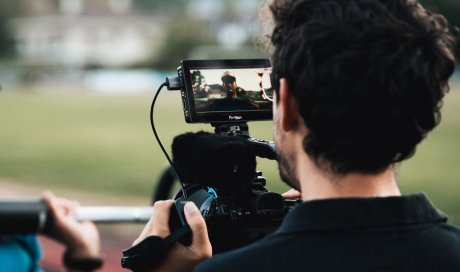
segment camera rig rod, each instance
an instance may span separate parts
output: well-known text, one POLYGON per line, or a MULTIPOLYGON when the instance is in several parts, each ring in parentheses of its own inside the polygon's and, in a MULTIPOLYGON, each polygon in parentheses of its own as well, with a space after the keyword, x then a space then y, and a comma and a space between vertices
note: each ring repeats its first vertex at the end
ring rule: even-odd
POLYGON ((153 211, 153 207, 135 206, 88 206, 84 207, 79 207, 76 212, 76 216, 77 220, 82 221, 92 221, 96 223, 137 223, 135 222, 143 223, 147 222, 151 218, 153 211))
POLYGON ((222 136, 245 136, 250 137, 249 134, 249 130, 248 126, 246 122, 242 123, 211 123, 211 124, 214 128, 215 135, 216 134, 222 136))
MULTIPOLYGON (((25 199, 21 200, 0 200, 0 235, 16 233, 41 233, 45 228, 51 224, 53 219, 47 206, 42 200, 36 199, 25 199)), ((78 221, 92 221, 96 223, 146 223, 151 217, 153 212, 153 208, 148 206, 86 206, 77 208, 75 216, 78 221)))

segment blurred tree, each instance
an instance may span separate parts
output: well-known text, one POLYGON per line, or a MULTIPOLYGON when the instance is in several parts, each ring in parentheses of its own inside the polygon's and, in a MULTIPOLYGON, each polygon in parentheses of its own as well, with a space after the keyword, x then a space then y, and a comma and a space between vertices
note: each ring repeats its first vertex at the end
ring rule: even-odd
POLYGON ((211 32, 205 22, 199 21, 196 20, 184 15, 180 20, 173 20, 167 32, 167 35, 162 47, 156 57, 153 61, 153 67, 160 69, 176 69, 180 62, 180 60, 188 56, 190 51, 196 46, 201 45, 216 44, 215 38, 212 36, 211 32))
MULTIPOLYGON (((419 0, 424 6, 429 8, 442 14, 446 17, 448 21, 453 28, 460 28, 460 0, 419 0)), ((457 61, 460 62, 460 40, 457 44, 457 57, 458 55, 457 61)), ((457 29, 457 35, 460 39, 460 35, 457 29)))
POLYGON ((0 12, 0 58, 4 59, 6 58, 10 58, 14 57, 16 52, 14 36, 12 31, 8 24, 8 18, 2 14, 0 12))
POLYGON ((133 5, 137 10, 142 11, 152 12, 159 11, 162 13, 183 13, 186 7, 187 1, 188 0, 153 0, 155 1, 149 0, 134 0, 133 5))
POLYGON ((460 1, 458 0, 420 0, 421 3, 432 10, 439 12, 445 16, 448 20, 451 25, 459 27, 460 25, 460 1))

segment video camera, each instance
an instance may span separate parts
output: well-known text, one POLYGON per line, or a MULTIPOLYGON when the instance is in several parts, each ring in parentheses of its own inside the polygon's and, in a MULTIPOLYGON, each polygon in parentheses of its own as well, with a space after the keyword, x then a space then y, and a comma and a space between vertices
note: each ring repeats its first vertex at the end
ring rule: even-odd
POLYGON ((272 120, 272 102, 273 92, 269 78, 270 64, 268 59, 253 59, 249 60, 183 60, 178 70, 178 77, 167 79, 168 90, 180 90, 186 123, 210 123, 215 129, 215 134, 204 132, 182 134, 174 138, 172 146, 173 167, 182 187, 174 196, 175 205, 171 212, 170 228, 173 234, 165 239, 146 240, 124 252, 121 266, 135 270, 153 267, 161 262, 168 249, 176 240, 186 245, 190 243, 190 231, 186 223, 183 207, 188 200, 194 202, 201 212, 206 221, 209 237, 215 254, 252 243, 274 232, 280 225, 284 217, 299 201, 283 199, 281 195, 267 190, 266 181, 261 172, 256 171, 256 156, 276 160, 275 145, 271 142, 250 137, 247 121, 272 120))
MULTIPOLYGON (((178 216, 172 218, 171 226, 173 230, 186 224, 185 218, 183 214, 183 207, 188 200, 194 202, 200 210, 206 221, 209 237, 213 248, 213 252, 217 253, 244 246, 262 238, 273 232, 281 223, 285 215, 294 205, 296 201, 284 200, 280 194, 267 191, 266 186, 266 181, 261 172, 256 171, 256 157, 261 146, 270 144, 260 142, 256 144, 243 137, 217 135, 204 132, 182 134, 175 138, 172 145, 173 157, 177 172, 184 185, 185 195, 181 189, 174 196, 176 203, 175 208, 178 216)), ((186 240, 182 241, 187 244, 186 240)))

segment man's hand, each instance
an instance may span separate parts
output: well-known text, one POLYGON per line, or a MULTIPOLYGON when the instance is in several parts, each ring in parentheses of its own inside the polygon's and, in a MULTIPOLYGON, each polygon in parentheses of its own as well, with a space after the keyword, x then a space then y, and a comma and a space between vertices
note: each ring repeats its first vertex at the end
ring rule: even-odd
MULTIPOLYGON (((193 202, 187 202, 184 207, 184 211, 187 222, 191 229, 192 233, 192 241, 191 245, 187 247, 177 242, 170 250, 166 258, 160 266, 150 271, 191 271, 202 261, 212 256, 212 248, 209 239, 205 221, 197 207, 193 202)), ((174 204, 174 200, 155 201, 152 217, 146 225, 138 238, 134 241, 133 246, 139 243, 148 236, 159 236, 164 238, 170 234, 169 223, 170 210, 174 204)))

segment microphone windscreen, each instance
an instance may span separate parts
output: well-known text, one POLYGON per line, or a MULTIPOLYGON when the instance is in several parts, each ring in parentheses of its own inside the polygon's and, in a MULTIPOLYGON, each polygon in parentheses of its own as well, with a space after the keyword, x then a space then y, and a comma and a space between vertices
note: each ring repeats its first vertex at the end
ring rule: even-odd
POLYGON ((173 141, 172 146, 172 150, 173 162, 176 168, 177 173, 182 182, 212 187, 223 193, 231 193, 236 192, 245 188, 251 183, 256 174, 256 158, 253 145, 244 138, 232 136, 222 136, 201 131, 196 133, 187 133, 176 136, 173 141))

